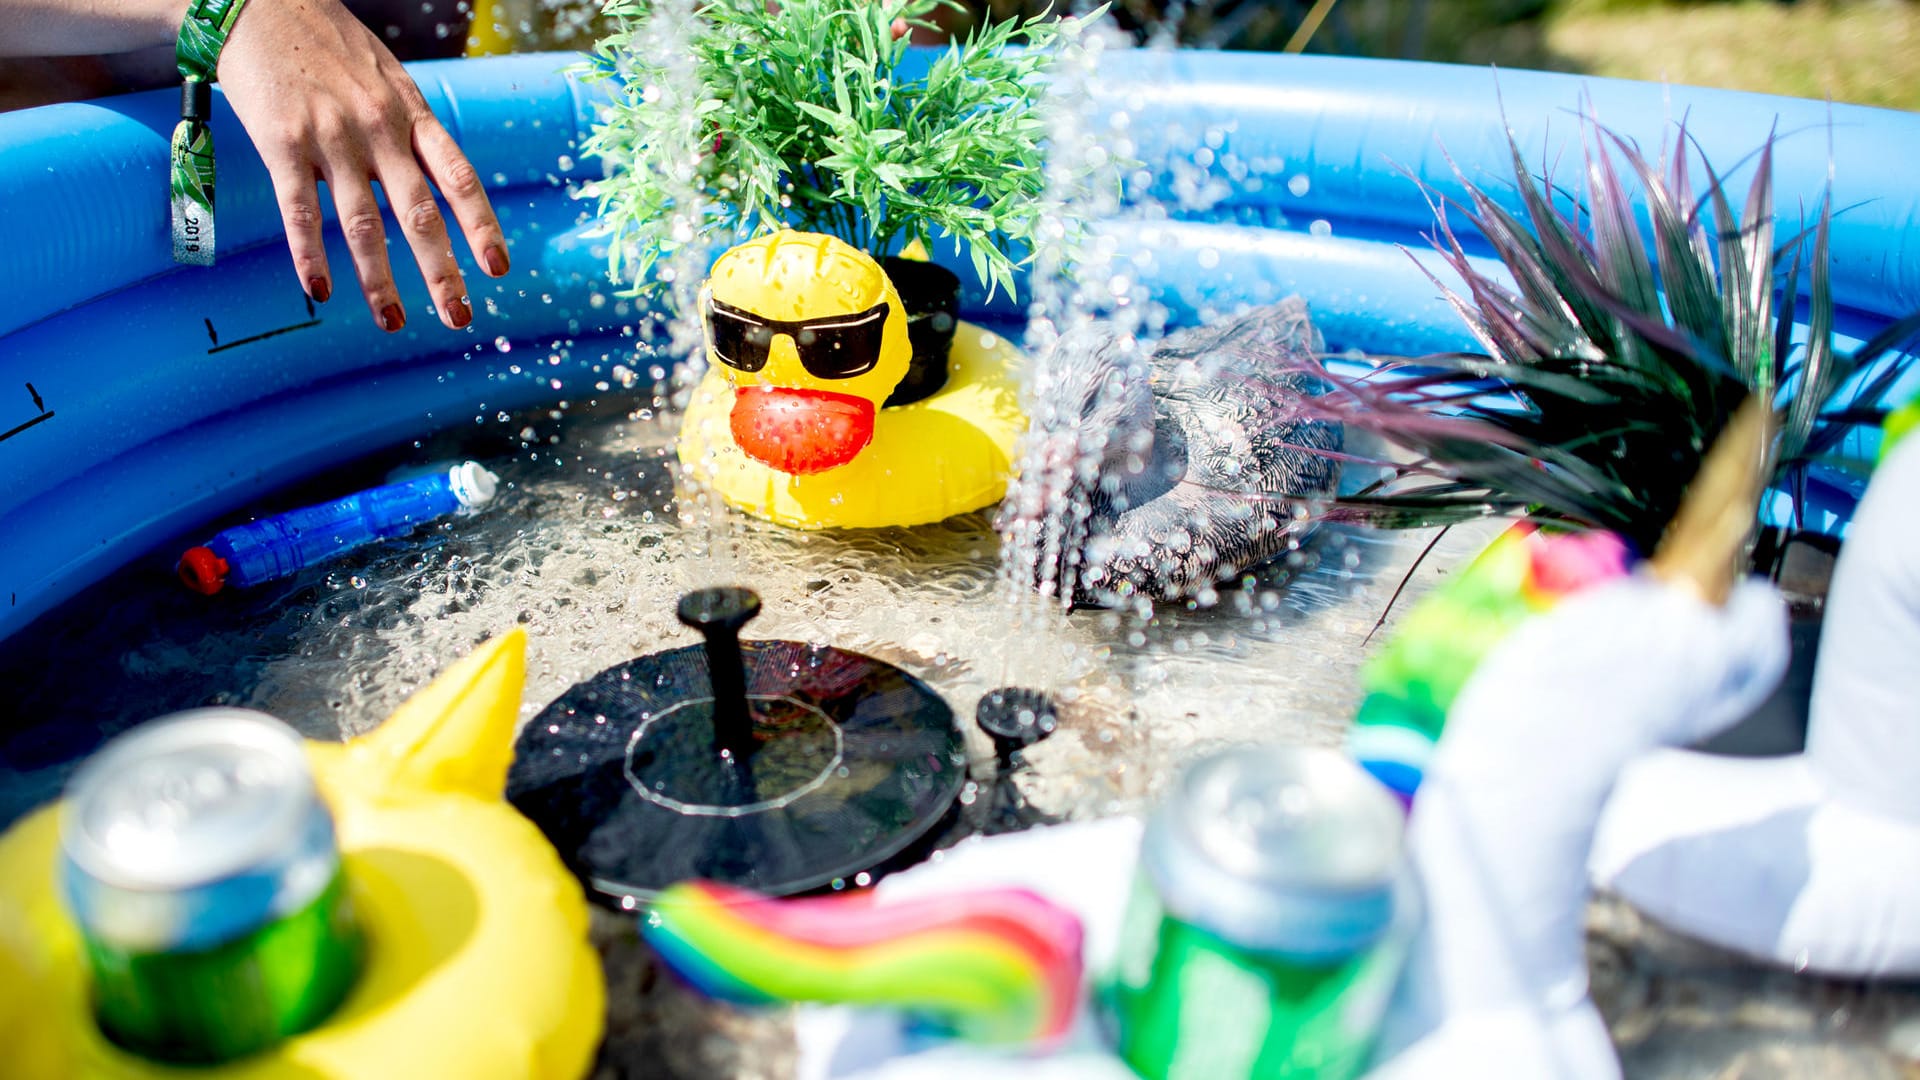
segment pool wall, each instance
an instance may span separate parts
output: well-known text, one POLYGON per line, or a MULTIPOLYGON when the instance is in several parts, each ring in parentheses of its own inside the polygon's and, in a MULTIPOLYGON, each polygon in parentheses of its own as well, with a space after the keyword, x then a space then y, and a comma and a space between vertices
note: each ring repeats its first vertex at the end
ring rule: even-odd
MULTIPOLYGON (((578 186, 601 173, 577 148, 591 126, 595 91, 561 73, 577 56, 545 54, 412 65, 423 92, 487 181, 512 247, 514 272, 497 282, 477 274, 458 241, 477 315, 469 332, 449 332, 427 313, 426 290, 409 258, 393 259, 410 322, 398 335, 378 332, 350 284, 350 260, 329 217, 329 254, 339 285, 331 304, 310 306, 293 276, 267 176, 231 112, 216 94, 221 260, 213 269, 173 267, 167 242, 166 152, 179 98, 171 90, 0 115, 0 209, 15 227, 0 268, 0 639, 130 560, 294 481, 369 451, 510 409, 617 394, 613 364, 645 365, 631 307, 615 295, 578 186)), ((1169 197, 1176 180, 1219 189, 1205 204, 1171 202, 1104 227, 1116 237, 1114 273, 1133 276, 1180 322, 1224 303, 1305 295, 1333 345, 1401 355, 1474 346, 1415 260, 1439 270, 1422 237, 1432 218, 1409 175, 1458 195, 1454 172, 1501 192, 1511 174, 1501 113, 1529 160, 1554 164, 1566 184, 1579 178, 1578 113, 1588 110, 1622 134, 1655 149, 1682 115, 1704 153, 1743 189, 1756 146, 1777 130, 1775 191, 1785 237, 1817 206, 1830 163, 1835 177, 1834 280, 1844 347, 1920 305, 1920 186, 1892 148, 1920 146, 1920 115, 1751 94, 1431 64, 1181 51, 1109 55, 1102 74, 1104 103, 1130 114, 1136 152, 1169 197)), ((1024 314, 1015 302, 968 292, 968 316, 1012 323, 1024 314)), ((1859 438, 1846 453, 1868 459, 1873 439, 1859 438)), ((967 260, 942 247, 936 256, 961 268, 967 260)))

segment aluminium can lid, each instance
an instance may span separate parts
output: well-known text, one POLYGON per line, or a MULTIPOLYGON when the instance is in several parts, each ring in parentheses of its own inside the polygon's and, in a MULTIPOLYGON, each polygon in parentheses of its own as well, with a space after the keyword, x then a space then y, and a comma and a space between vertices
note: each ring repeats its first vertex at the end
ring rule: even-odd
POLYGON ((1144 864, 1169 912, 1245 948, 1326 961, 1363 949, 1384 935, 1394 921, 1396 883, 1402 875, 1404 815, 1394 796, 1345 755, 1330 749, 1295 747, 1242 747, 1209 756, 1189 768, 1149 823, 1143 852, 1144 864))
POLYGON ((119 890, 163 892, 193 889, 282 862, 310 831, 315 813, 325 816, 299 737, 288 726, 263 713, 233 707, 190 710, 150 722, 112 741, 77 771, 68 786, 61 831, 63 852, 73 868, 99 884, 119 890))

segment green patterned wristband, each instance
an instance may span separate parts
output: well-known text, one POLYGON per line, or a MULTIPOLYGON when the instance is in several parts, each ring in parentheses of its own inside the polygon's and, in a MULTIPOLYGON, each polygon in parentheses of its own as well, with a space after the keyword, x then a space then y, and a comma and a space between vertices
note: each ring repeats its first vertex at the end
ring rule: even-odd
POLYGON ((170 178, 172 251, 176 263, 209 266, 214 263, 215 241, 214 217, 215 163, 210 125, 211 84, 215 79, 219 56, 246 0, 193 0, 183 20, 176 47, 177 67, 183 78, 181 118, 172 135, 170 178))

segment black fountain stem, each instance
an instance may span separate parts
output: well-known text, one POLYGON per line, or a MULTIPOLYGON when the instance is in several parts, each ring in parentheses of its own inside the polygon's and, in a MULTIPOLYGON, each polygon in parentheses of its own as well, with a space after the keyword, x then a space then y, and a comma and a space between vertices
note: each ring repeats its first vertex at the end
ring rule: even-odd
POLYGON ((1047 820, 1044 815, 1036 817, 1012 775, 1021 763, 1017 757, 1021 751, 1052 734, 1058 723, 1056 708, 1051 696, 1039 689, 1006 685, 982 696, 976 708, 975 722, 992 740, 996 749, 997 768, 985 830, 989 833, 1013 831, 1047 820))
POLYGON ((714 587, 689 592, 680 598, 677 613, 681 622, 702 632, 711 688, 714 751, 739 767, 746 768, 757 745, 753 737, 754 724, 746 690, 744 661, 738 636, 743 626, 761 611, 760 599, 752 590, 738 587, 714 587))

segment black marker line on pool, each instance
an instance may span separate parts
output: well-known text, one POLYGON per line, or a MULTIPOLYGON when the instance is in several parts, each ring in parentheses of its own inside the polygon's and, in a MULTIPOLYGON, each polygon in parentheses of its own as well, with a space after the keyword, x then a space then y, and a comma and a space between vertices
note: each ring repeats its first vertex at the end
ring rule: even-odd
POLYGON ((207 350, 208 355, 278 336, 287 333, 319 326, 322 320, 314 319, 307 321, 282 327, 212 347, 207 350))
POLYGON ((54 417, 54 412, 45 408, 43 398, 29 381, 25 385, 39 415, 0 434, 1 443, 33 427, 54 417))
POLYGON ((225 344, 220 343, 216 329, 209 316, 202 318, 213 345, 206 351, 209 355, 232 348, 253 343, 291 332, 318 326, 323 321, 315 316, 315 309, 312 299, 303 294, 308 320, 231 341, 225 344))

